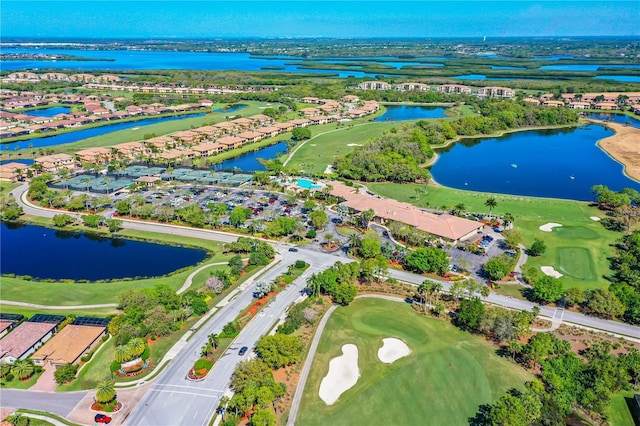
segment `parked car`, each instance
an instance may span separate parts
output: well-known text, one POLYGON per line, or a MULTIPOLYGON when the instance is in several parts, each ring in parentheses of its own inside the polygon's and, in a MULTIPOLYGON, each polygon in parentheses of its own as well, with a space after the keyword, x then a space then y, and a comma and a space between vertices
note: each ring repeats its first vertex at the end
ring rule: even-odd
POLYGON ((287 250, 290 252, 298 252, 298 248, 292 247, 287 250))
POLYGON ((244 346, 242 347, 241 347, 238 353, 241 356, 245 354, 247 352, 248 348, 249 347, 244 346))
POLYGON ((102 414, 96 414, 94 418, 94 420, 96 423, 100 423, 107 424, 111 422, 112 418, 109 416, 102 414))

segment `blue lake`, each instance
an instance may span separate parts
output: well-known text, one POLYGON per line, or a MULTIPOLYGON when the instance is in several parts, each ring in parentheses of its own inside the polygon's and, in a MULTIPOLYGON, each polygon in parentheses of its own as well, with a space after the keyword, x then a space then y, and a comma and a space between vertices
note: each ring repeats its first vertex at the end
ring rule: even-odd
POLYGON ((245 105, 237 104, 239 105, 233 105, 226 108, 219 109, 213 110, 213 112, 222 113, 230 113, 238 111, 248 107, 245 105))
POLYGON ((385 121, 395 121, 434 118, 442 118, 446 117, 444 107, 421 106, 407 105, 385 105, 386 111, 382 116, 376 118, 374 121, 378 122, 385 121))
POLYGON ((600 75, 593 78, 599 79, 603 79, 612 80, 620 82, 627 82, 640 83, 640 76, 617 75, 616 75, 600 75))
POLYGON ((0 161, 0 164, 17 163, 25 164, 26 165, 30 165, 34 163, 34 160, 32 159, 13 159, 11 160, 4 160, 0 161))
POLYGON ((0 251, 0 273, 5 274, 28 275, 42 279, 84 279, 91 280, 162 276, 181 268, 194 265, 204 260, 207 253, 203 250, 165 245, 117 238, 112 238, 81 232, 62 231, 33 225, 22 225, 1 223, 0 241, 3 248, 9 248, 0 251))
POLYGON ((571 55, 551 55, 553 56, 542 57, 530 58, 530 60, 534 61, 553 60, 567 59, 571 59, 575 58, 571 55))
POLYGON ((468 75, 463 75, 452 77, 454 78, 464 80, 485 80, 486 78, 486 76, 485 75, 477 74, 466 74, 468 75))
POLYGON ((640 128, 640 119, 630 117, 624 114, 619 114, 597 113, 590 113, 587 117, 605 121, 611 121, 617 123, 629 125, 633 127, 640 128))
POLYGON ((124 70, 174 69, 257 71, 264 70, 274 72, 284 72, 326 74, 334 75, 341 78, 354 77, 373 77, 381 74, 370 74, 359 71, 349 71, 302 69, 291 62, 302 62, 303 58, 285 57, 255 57, 247 53, 225 53, 127 50, 90 50, 31 48, 3 48, 3 53, 58 54, 70 55, 96 59, 110 59, 106 60, 78 61, 74 60, 69 61, 59 60, 40 61, 28 60, 3 61, 2 67, 3 71, 9 71, 23 69, 68 69, 88 71, 95 70, 115 71, 124 70), (270 70, 269 67, 277 67, 281 69, 270 70))
POLYGON ((67 114, 72 110, 68 107, 52 107, 48 108, 26 111, 24 111, 23 114, 32 116, 41 117, 53 117, 58 114, 67 114))
POLYGON ((177 116, 143 119, 142 120, 108 124, 101 126, 45 137, 35 138, 27 140, 2 144, 0 147, 4 151, 8 151, 16 149, 27 149, 51 146, 72 143, 88 138, 126 129, 145 126, 164 122, 196 117, 204 116, 204 113, 197 113, 177 116))
POLYGON ((565 64, 563 65, 546 65, 539 68, 540 70, 561 71, 596 71, 601 67, 616 69, 616 68, 623 69, 640 69, 640 64, 627 64, 617 65, 595 64, 565 64))
POLYGON ((264 171, 267 169, 257 160, 262 159, 266 160, 275 158, 278 154, 287 152, 287 146, 286 142, 279 142, 279 143, 250 152, 246 153, 234 158, 226 160, 220 163, 211 166, 211 169, 220 170, 226 170, 236 168, 243 171, 264 171))
POLYGON ((589 125, 571 129, 541 130, 512 133, 502 137, 464 140, 439 151, 439 157, 431 169, 434 180, 443 185, 455 188, 476 191, 589 201, 594 199, 590 187, 601 183, 616 191, 627 187, 640 190, 640 183, 624 176, 622 165, 614 160, 596 145, 596 141, 612 135, 612 131, 598 125, 589 125))
POLYGON ((500 70, 526 70, 526 68, 525 67, 509 66, 497 66, 493 65, 492 64, 491 69, 500 70))

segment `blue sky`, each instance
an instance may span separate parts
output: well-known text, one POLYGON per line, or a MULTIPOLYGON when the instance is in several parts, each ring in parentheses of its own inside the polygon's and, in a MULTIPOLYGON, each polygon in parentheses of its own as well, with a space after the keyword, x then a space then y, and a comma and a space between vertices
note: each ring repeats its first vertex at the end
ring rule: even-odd
POLYGON ((318 37, 353 38, 380 37, 477 37, 546 36, 640 35, 640 1, 517 1, 326 1, 154 1, 148 0, 126 1, 60 1, 2 0, 0 19, 0 36, 5 37, 125 37, 150 38, 318 37))

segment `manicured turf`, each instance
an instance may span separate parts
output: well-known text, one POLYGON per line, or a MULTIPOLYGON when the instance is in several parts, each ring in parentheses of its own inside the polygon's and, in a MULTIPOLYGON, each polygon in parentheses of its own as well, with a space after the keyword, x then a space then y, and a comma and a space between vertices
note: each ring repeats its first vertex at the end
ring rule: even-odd
POLYGON ((595 273, 593 270, 593 262, 588 249, 580 247, 561 247, 557 249, 558 257, 557 270, 562 273, 581 280, 593 280, 596 278, 595 273))
POLYGON ((604 277, 611 274, 608 258, 613 254, 611 244, 623 235, 605 229, 600 222, 592 221, 591 216, 604 217, 603 212, 585 202, 466 191, 439 186, 427 186, 420 184, 368 183, 367 188, 383 196, 411 203, 420 207, 427 207, 441 209, 449 209, 460 203, 465 205, 466 211, 488 215, 488 209, 484 204, 489 197, 496 198, 497 206, 492 213, 499 216, 509 211, 515 218, 515 226, 523 232, 526 246, 530 246, 536 238, 543 240, 547 247, 546 252, 539 257, 529 257, 527 264, 538 269, 542 266, 554 266, 558 271, 562 267, 566 268, 566 276, 561 279, 565 287, 579 286, 585 289, 606 288, 610 284, 604 277), (538 227, 550 222, 561 223, 562 227, 554 228, 552 232, 543 232, 538 227), (586 251, 580 255, 575 254, 575 250, 568 251, 560 258, 560 248, 586 251), (568 260, 570 251, 579 263, 570 265, 568 260))
POLYGON ((399 124, 396 123, 376 122, 361 124, 355 122, 346 124, 336 130, 336 124, 325 126, 319 126, 311 131, 319 131, 319 133, 312 133, 313 137, 304 144, 295 154, 287 165, 287 168, 304 170, 310 173, 323 173, 328 165, 333 163, 335 157, 343 156, 353 151, 356 145, 363 144, 372 138, 376 137, 383 131, 399 124), (350 127, 352 123, 354 127, 350 127))
POLYGON ((626 398, 632 399, 635 393, 631 391, 624 391, 613 395, 609 404, 608 409, 609 414, 608 419, 612 426, 634 426, 635 424, 632 416, 627 405, 626 398))
POLYGON ((22 185, 21 183, 17 184, 13 183, 2 182, 0 186, 0 196, 4 196, 7 195, 16 188, 22 185))
POLYGON ((495 349, 479 337, 461 331, 444 321, 420 316, 407 305, 378 299, 358 299, 347 308, 340 308, 333 313, 322 336, 305 390, 300 411, 296 423, 303 425, 457 425, 468 424, 468 418, 473 417, 481 404, 492 403, 511 387, 521 388, 524 382, 532 378, 525 370, 495 354, 495 349), (334 405, 328 406, 319 398, 318 391, 322 378, 327 374, 329 361, 342 353, 340 348, 349 342, 358 346, 360 377, 356 385, 342 395, 334 405), (396 337, 406 342, 413 353, 389 365, 382 364, 377 357, 377 351, 386 337, 396 337))

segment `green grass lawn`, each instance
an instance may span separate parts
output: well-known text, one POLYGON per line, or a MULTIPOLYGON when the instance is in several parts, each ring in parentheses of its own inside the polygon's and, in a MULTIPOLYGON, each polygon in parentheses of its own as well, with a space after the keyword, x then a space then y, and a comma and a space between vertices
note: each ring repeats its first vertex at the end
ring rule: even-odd
POLYGON ((7 195, 16 188, 22 185, 22 183, 13 183, 3 182, 0 186, 0 196, 3 196, 7 195))
POLYGON ((21 380, 15 377, 11 382, 7 382, 4 378, 0 379, 0 388, 20 389, 24 390, 29 388, 35 384, 39 377, 44 373, 35 373, 27 380, 21 380))
POLYGON ((611 273, 607 258, 613 254, 610 245, 623 234, 606 230, 600 223, 592 220, 591 216, 603 217, 603 213, 594 207, 590 207, 588 203, 569 200, 529 197, 458 190, 441 186, 427 186, 421 184, 368 183, 368 188, 377 194, 423 207, 448 209, 460 203, 465 205, 466 211, 487 214, 489 209, 483 204, 490 197, 495 197, 498 206, 493 209, 493 214, 500 215, 509 212, 515 217, 515 226, 523 232, 526 246, 530 246, 536 238, 543 240, 547 246, 546 252, 538 257, 530 257, 526 265, 532 265, 538 269, 542 266, 551 266, 566 275, 562 278, 565 287, 580 286, 586 289, 603 288, 608 287, 608 282, 603 278, 611 273), (543 232, 538 227, 550 222, 560 223, 564 226, 555 228, 551 232, 543 232))
POLYGON ((358 424, 381 425, 466 425, 470 417, 474 417, 480 405, 494 402, 511 387, 521 388, 524 382, 533 378, 524 369, 496 355, 495 350, 480 337, 463 332, 444 321, 420 316, 407 305, 378 299, 359 299, 346 308, 340 308, 333 313, 322 336, 305 390, 297 423, 307 425, 354 425, 358 424), (334 405, 328 406, 318 397, 318 390, 322 379, 327 373, 330 359, 341 355, 341 347, 349 342, 358 346, 360 377, 356 385, 344 393, 334 405), (396 337, 406 342, 413 353, 389 365, 383 364, 377 359, 377 351, 386 337, 396 337))
POLYGON ((399 124, 398 123, 388 122, 375 122, 360 124, 355 121, 337 129, 335 124, 312 128, 312 138, 306 142, 295 154, 286 167, 293 169, 301 169, 311 173, 323 173, 328 165, 333 163, 335 157, 343 156, 351 152, 356 145, 360 145, 379 135, 383 131, 399 124), (348 126, 354 123, 354 127, 348 126))
POLYGON ((355 233, 356 234, 361 235, 362 233, 361 231, 355 228, 350 226, 339 225, 335 227, 338 234, 345 236, 350 236, 355 233))
POLYGON ((614 394, 612 397, 608 407, 609 414, 608 419, 612 426, 634 426, 635 424, 626 402, 626 398, 633 398, 635 392, 631 391, 624 391, 614 394))

